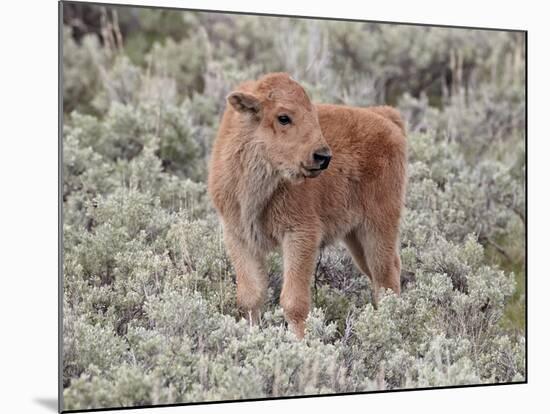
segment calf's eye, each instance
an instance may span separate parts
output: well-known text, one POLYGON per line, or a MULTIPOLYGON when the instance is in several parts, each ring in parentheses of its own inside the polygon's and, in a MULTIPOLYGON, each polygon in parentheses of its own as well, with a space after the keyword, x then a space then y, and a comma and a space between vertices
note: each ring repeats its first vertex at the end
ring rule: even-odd
POLYGON ((286 125, 291 123, 291 120, 289 116, 285 115, 281 115, 277 117, 278 121, 281 125, 286 125))

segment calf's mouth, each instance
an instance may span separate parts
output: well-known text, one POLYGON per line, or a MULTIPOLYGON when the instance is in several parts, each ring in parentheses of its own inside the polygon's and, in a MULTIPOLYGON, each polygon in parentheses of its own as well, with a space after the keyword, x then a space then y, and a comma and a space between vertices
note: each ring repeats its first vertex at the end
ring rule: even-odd
POLYGON ((302 167, 303 175, 307 178, 314 178, 320 175, 324 169, 325 168, 309 168, 302 165, 302 167))

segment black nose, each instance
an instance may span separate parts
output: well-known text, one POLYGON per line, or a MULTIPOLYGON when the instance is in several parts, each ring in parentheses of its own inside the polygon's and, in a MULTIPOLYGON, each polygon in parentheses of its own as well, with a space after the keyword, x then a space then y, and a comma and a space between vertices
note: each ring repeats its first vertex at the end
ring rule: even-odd
POLYGON ((314 161, 319 162, 319 169, 323 170, 327 168, 329 164, 332 157, 329 151, 327 150, 321 150, 323 151, 315 152, 313 155, 314 161))

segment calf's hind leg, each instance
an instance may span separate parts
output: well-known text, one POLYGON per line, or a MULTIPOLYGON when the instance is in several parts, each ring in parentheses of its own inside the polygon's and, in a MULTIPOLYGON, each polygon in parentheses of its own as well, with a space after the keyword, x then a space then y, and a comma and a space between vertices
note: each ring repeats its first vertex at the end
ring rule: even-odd
POLYGON ((361 232, 356 233, 359 241, 363 248, 364 255, 373 284, 374 297, 375 305, 378 301, 380 296, 380 288, 389 289, 399 295, 401 286, 400 284, 401 262, 399 257, 398 244, 398 240, 399 236, 398 227, 381 229, 369 225, 365 225, 361 232))
POLYGON ((345 236, 343 240, 347 248, 351 255, 356 266, 362 273, 366 275, 372 280, 371 272, 370 271, 366 260, 365 249, 362 244, 356 230, 354 230, 345 236))

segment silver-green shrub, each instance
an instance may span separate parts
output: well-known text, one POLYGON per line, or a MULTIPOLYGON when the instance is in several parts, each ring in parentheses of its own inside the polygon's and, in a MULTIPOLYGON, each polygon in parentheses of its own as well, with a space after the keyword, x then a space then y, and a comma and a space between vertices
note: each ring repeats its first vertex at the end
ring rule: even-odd
POLYGON ((524 293, 523 289, 525 212, 523 45, 517 33, 284 19, 141 10, 133 17, 118 8, 121 23, 137 20, 138 31, 127 33, 122 46, 114 49, 90 34, 75 42, 68 27, 64 28, 63 231, 64 244, 63 359, 64 409, 74 409, 317 394, 518 381, 525 380, 524 293), (221 228, 207 198, 205 185, 208 157, 227 93, 239 82, 273 70, 287 70, 307 87, 315 99, 365 106, 385 102, 397 104, 407 121, 409 133, 409 185, 401 230, 402 296, 386 293, 375 310, 369 280, 358 272, 342 245, 323 249, 312 284, 313 304, 304 341, 298 343, 286 329, 278 302, 282 273, 281 259, 276 253, 269 258, 269 295, 260 325, 251 327, 241 318, 235 304, 235 274, 224 249, 221 228))

